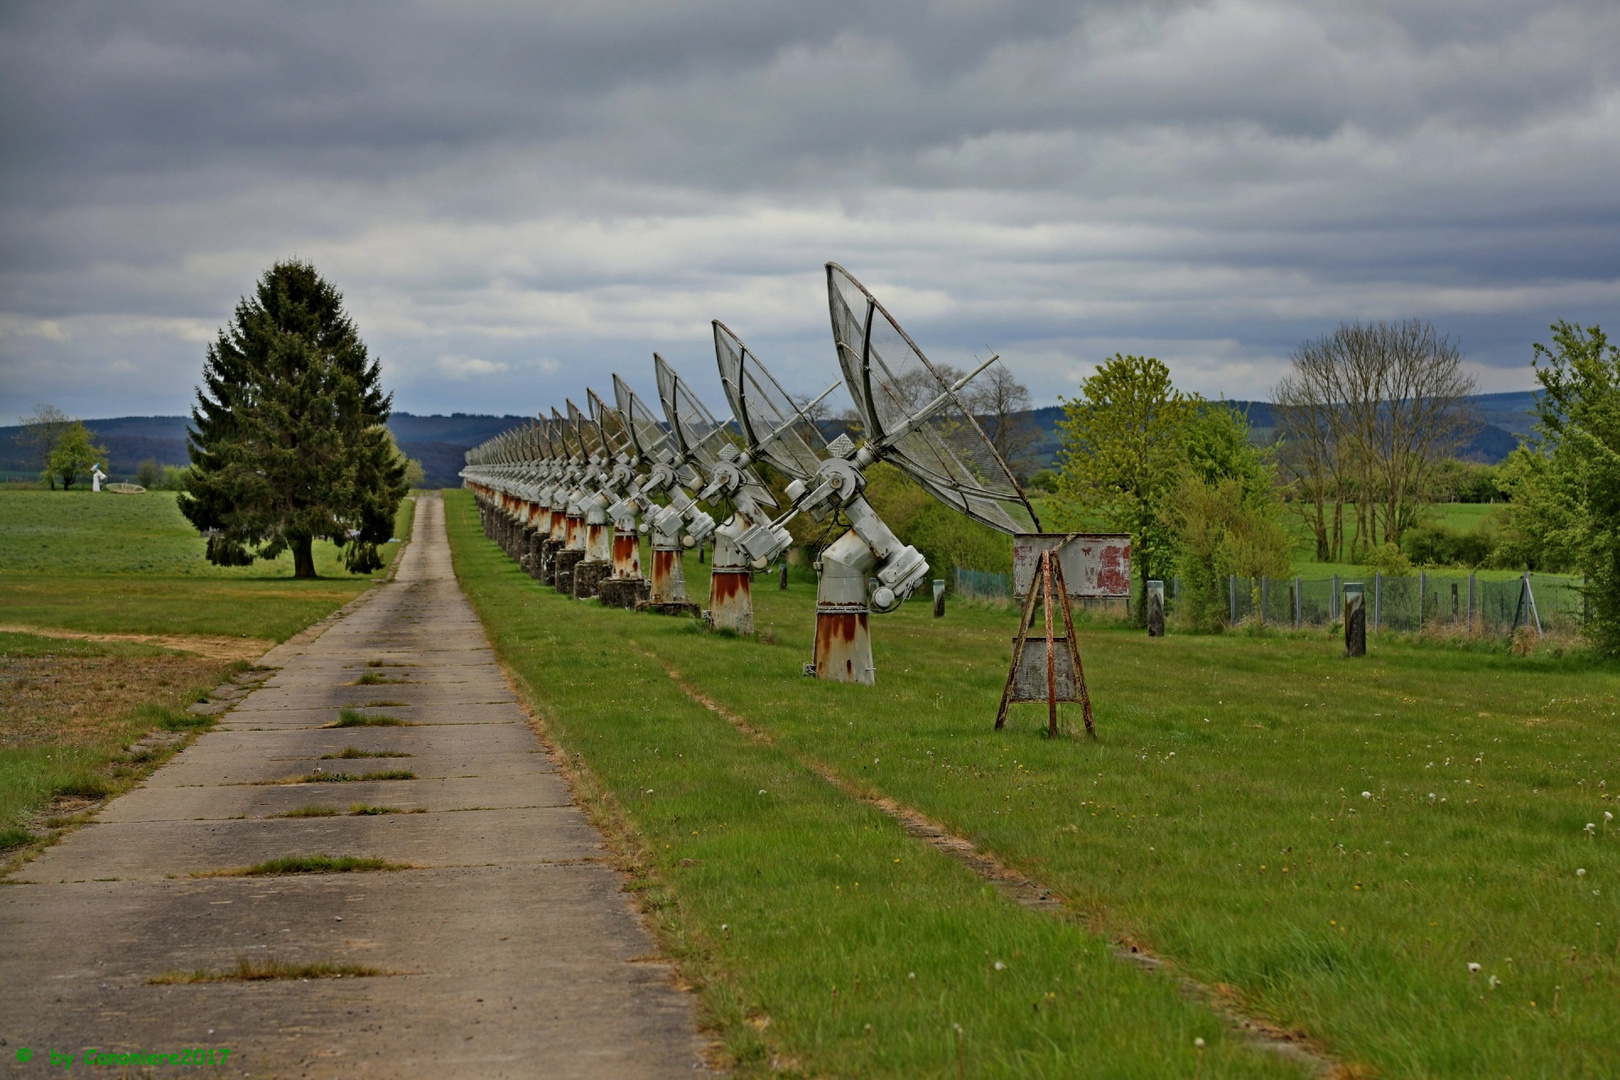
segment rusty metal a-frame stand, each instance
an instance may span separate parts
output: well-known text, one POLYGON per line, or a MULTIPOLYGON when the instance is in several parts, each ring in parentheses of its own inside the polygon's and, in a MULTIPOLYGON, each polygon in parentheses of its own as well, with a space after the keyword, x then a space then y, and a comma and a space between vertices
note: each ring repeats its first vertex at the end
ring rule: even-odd
POLYGON ((995 723, 998 730, 1004 727, 1010 703, 1046 700, 1048 706, 1048 737, 1057 737, 1057 706, 1060 701, 1081 703, 1087 737, 1096 738, 1091 705, 1075 634, 1068 591, 1064 582, 1062 564, 1055 548, 1042 551, 1039 557, 1040 590, 1031 587, 1026 598, 1017 634, 1014 639, 1011 665, 995 723), (1030 686, 1028 675, 1021 679, 1021 669, 1038 596, 1044 609, 1044 638, 1045 650, 1044 693, 1030 686), (1054 594, 1060 606, 1063 620, 1063 635, 1054 634, 1054 594), (1069 662, 1068 672, 1060 672, 1056 651, 1061 644, 1069 662), (1062 697, 1059 690, 1060 674, 1065 676, 1062 697))

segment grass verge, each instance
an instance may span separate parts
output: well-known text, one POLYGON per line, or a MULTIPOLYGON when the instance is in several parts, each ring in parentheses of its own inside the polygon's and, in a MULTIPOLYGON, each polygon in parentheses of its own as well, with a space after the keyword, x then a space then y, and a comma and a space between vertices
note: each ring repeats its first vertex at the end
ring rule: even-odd
MULTIPOLYGON (((641 680, 668 671, 766 736, 786 759, 834 775, 851 791, 914 808, 1065 899, 1068 915, 1106 937, 1150 949, 1246 1009, 1312 1035, 1338 1059, 1387 1075, 1601 1075, 1620 1055, 1620 831, 1610 819, 1620 778, 1620 668, 1573 654, 1531 656, 1380 638, 1367 661, 1345 661, 1340 643, 1316 634, 1146 637, 1126 628, 1080 628, 1101 740, 1042 739, 1043 708, 1016 706, 1007 731, 991 731, 1016 613, 958 607, 938 622, 919 604, 873 622, 879 685, 869 689, 800 679, 813 628, 811 587, 756 592, 756 620, 780 645, 691 634, 677 626, 552 599, 478 536, 464 496, 447 502, 460 574, 500 648, 557 735, 642 835, 705 866, 652 857, 677 909, 746 913, 762 895, 745 880, 727 900, 708 896, 710 834, 673 838, 653 818, 690 793, 686 776, 716 753, 638 714, 666 707, 641 680), (651 655, 633 656, 616 646, 628 636, 651 655)), ((797 802, 797 780, 758 788, 797 802)))
MULTIPOLYGON (((479 535, 470 500, 453 494, 445 501, 458 574, 522 690, 571 764, 585 804, 614 837, 637 892, 741 1075, 978 1076, 1303 1076, 1302 1066, 1253 1048, 1210 1010, 1183 997, 1174 978, 1118 962, 1111 942, 1076 923, 1028 910, 932 847, 913 840, 895 820, 840 791, 784 750, 753 741, 692 700, 626 638, 627 631, 680 634, 676 620, 640 619, 551 597, 479 535)), ((760 650, 752 641, 713 641, 726 648, 760 650)))

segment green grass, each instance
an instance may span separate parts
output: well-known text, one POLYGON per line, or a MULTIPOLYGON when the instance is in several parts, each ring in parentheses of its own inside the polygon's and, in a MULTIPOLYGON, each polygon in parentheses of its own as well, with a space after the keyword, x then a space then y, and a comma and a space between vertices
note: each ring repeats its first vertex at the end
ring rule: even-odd
POLYGON ((341 752, 321 755, 320 760, 354 759, 365 758, 402 758, 414 756, 407 752, 366 750, 353 746, 347 746, 341 752))
MULTIPOLYGON (((359 594, 373 578, 343 571, 337 549, 325 541, 316 544, 317 581, 293 580, 290 555, 245 567, 217 568, 203 558, 204 542, 179 512, 172 492, 123 497, 67 492, 0 490, 0 617, 11 623, 92 632, 229 635, 284 640, 359 594)), ((395 535, 408 537, 415 501, 402 502, 395 535)), ((384 547, 384 557, 391 560, 399 544, 384 547)))
MULTIPOLYGON (((321 818, 338 816, 341 812, 335 807, 316 805, 306 805, 267 816, 273 818, 321 818)), ((401 813, 426 813, 425 809, 420 808, 409 811, 387 806, 377 806, 354 802, 347 810, 349 816, 371 816, 401 813)))
MULTIPOLYGON (((722 648, 773 683, 784 704, 801 693, 799 651, 685 633, 683 620, 633 616, 578 603, 537 585, 479 535, 469 499, 452 494, 447 506, 458 571, 500 651, 563 749, 579 758, 601 790, 596 806, 621 815, 652 870, 637 883, 743 1075, 767 1075, 772 1057, 789 1059, 805 1074, 875 1077, 957 1077, 956 1024, 961 1026, 965 1075, 1030 1077, 1303 1076, 1303 1070, 1248 1047, 1209 1010, 1183 997, 1174 979, 1120 963, 1108 942, 1079 925, 1026 910, 867 804, 847 798, 784 750, 760 746, 690 699, 629 640, 658 649, 673 640, 722 648)), ((809 595, 802 589, 786 594, 802 606, 809 595)))
POLYGON ((339 812, 335 807, 315 805, 306 805, 266 816, 273 818, 320 818, 337 816, 339 812))
POLYGON ((372 977, 385 974, 378 969, 362 965, 322 962, 297 964, 279 960, 273 957, 259 958, 238 958, 234 967, 221 971, 199 969, 189 972, 169 972, 147 979, 147 985, 172 985, 239 981, 300 980, 351 977, 372 977))
POLYGON ((375 857, 351 856, 334 856, 323 853, 306 855, 287 855, 242 868, 195 872, 189 876, 199 877, 280 876, 284 875, 390 871, 411 869, 409 864, 391 862, 375 857))
POLYGON ((331 728, 370 727, 412 726, 410 723, 388 715, 365 713, 353 708, 341 708, 338 720, 325 726, 331 728))
MULTIPOLYGON (((1389 1076, 1601 1076, 1620 1055, 1620 829, 1603 821, 1620 781, 1620 666, 1583 659, 1378 639, 1367 661, 1347 661, 1330 635, 1144 636, 1126 628, 1080 628, 1100 740, 1043 739, 1044 709, 1017 705, 1007 731, 992 732, 1015 613, 957 605, 939 622, 921 604, 873 621, 879 686, 867 689, 802 679, 812 628, 812 587, 756 590, 757 621, 779 644, 688 634, 676 622, 590 608, 534 585, 478 534, 467 497, 452 494, 447 503, 458 568, 495 641, 566 751, 582 759, 654 854, 679 952, 714 969, 704 995, 731 1048, 747 1059, 746 1011, 769 1011, 776 1048, 802 1058, 807 1071, 867 1075, 948 1074, 938 1031, 968 1016, 970 1066, 980 1074, 1061 1075, 1079 1059, 1098 1075, 1192 1075, 1194 1065, 1173 1055, 1181 1038, 1221 1031, 1198 1008, 1160 1001, 1161 982, 1114 965, 1096 937, 981 894, 978 885, 876 813, 841 796, 799 763, 816 761, 851 784, 916 808, 1063 895, 1074 918, 1103 933, 1141 942, 1207 984, 1228 984, 1248 1006, 1319 1039, 1339 1058, 1389 1076), (688 700, 664 674, 663 664, 776 741, 763 749, 688 700), (1022 1012, 974 971, 1016 950, 1022 1012), (1030 1007, 1057 991, 1068 1030, 1105 1033, 1084 1052, 1030 1007), (873 1011, 831 1013, 830 985, 847 991, 858 973, 873 1011), (905 972, 929 967, 925 998, 950 1007, 909 1010, 905 972), (911 1049, 864 1047, 863 1024, 911 1049), (859 880, 865 905, 853 924, 840 921, 859 880), (1121 1024, 1136 1037, 1108 1043, 1121 1024)), ((1223 1040, 1201 1068, 1249 1075, 1265 1066, 1223 1040)))
POLYGON ((278 783, 336 783, 369 781, 416 780, 415 773, 404 770, 390 770, 364 773, 329 772, 319 771, 300 775, 278 783))

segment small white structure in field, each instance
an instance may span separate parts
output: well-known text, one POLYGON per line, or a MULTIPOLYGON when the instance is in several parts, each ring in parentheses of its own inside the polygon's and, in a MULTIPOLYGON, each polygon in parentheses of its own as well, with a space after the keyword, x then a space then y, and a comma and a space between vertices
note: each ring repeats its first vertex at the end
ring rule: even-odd
POLYGON ((91 476, 93 492, 98 493, 102 490, 102 483, 107 479, 107 475, 103 472, 99 463, 93 465, 91 476))

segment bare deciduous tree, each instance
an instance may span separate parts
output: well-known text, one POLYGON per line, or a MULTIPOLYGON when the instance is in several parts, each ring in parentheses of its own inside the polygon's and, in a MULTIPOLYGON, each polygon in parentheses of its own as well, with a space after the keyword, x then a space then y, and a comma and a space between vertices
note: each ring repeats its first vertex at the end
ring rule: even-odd
POLYGON ((1355 531, 1348 544, 1353 557, 1381 543, 1398 542, 1428 497, 1437 466, 1467 441, 1475 422, 1465 399, 1475 390, 1474 380, 1462 370, 1460 350, 1426 322, 1415 319, 1392 323, 1343 323, 1331 334, 1298 347, 1291 370, 1274 391, 1281 445, 1280 462, 1295 488, 1298 503, 1314 533, 1318 558, 1341 558, 1344 553, 1344 509, 1353 505, 1355 531))
POLYGON ((986 436, 1006 464, 1021 481, 1029 475, 1035 463, 1033 450, 1038 429, 1030 418, 1031 398, 1029 392, 1004 365, 998 362, 979 375, 963 391, 964 403, 977 419, 986 436))
POLYGON ((73 419, 60 409, 50 404, 37 404, 32 414, 19 418, 21 429, 15 440, 37 463, 53 490, 55 486, 55 479, 49 469, 50 454, 62 436, 73 424, 73 419))

